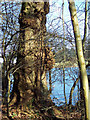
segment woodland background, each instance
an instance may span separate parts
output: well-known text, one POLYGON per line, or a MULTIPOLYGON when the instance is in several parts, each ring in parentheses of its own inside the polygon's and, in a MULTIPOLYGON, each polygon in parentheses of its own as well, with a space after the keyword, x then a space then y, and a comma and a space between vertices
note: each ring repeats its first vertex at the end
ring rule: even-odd
POLYGON ((87 0, 78 2, 75 2, 70 0, 66 1, 62 0, 63 1, 41 2, 11 2, 13 1, 7 2, 1 2, 0 5, 1 8, 0 13, 0 37, 1 35, 0 42, 0 51, 2 66, 2 89, 2 96, 2 114, 2 120, 8 119, 33 120, 37 119, 38 120, 61 120, 68 119, 90 120, 89 105, 89 100, 88 96, 90 87, 90 82, 88 82, 90 79, 90 19, 90 4, 87 0))

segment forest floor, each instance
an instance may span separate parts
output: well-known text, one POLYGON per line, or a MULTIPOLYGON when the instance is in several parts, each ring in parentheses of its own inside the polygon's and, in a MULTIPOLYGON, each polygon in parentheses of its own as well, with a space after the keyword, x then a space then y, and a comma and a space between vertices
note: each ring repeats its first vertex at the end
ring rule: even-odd
POLYGON ((7 110, 6 106, 3 106, 2 111, 2 119, 0 120, 84 120, 82 119, 81 118, 81 112, 78 110, 75 109, 77 108, 73 106, 71 109, 68 109, 68 106, 65 107, 65 106, 58 107, 54 105, 49 107, 50 106, 42 108, 38 102, 38 106, 36 105, 35 105, 31 108, 26 108, 28 107, 22 108, 18 108, 12 107, 12 109, 9 109, 9 119, 7 116, 7 110))

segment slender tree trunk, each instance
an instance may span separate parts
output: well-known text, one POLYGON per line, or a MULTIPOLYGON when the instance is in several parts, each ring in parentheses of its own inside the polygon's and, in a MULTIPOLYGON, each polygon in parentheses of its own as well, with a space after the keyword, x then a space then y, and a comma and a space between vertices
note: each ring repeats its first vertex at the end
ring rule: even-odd
POLYGON ((7 85, 7 81, 5 72, 6 70, 6 60, 5 51, 6 53, 5 46, 5 37, 6 31, 5 31, 3 40, 2 45, 2 56, 3 60, 2 71, 2 96, 3 100, 2 100, 4 105, 5 103, 6 105, 6 99, 7 85))
POLYGON ((88 107, 88 93, 89 89, 88 80, 86 69, 84 57, 83 52, 82 46, 82 42, 80 34, 78 21, 77 14, 75 6, 74 0, 68 0, 69 4, 69 8, 71 16, 71 17, 73 28, 75 38, 76 50, 78 61, 80 73, 81 79, 81 81, 80 81, 82 84, 83 89, 84 93, 85 107, 85 116, 86 118, 84 119, 88 120, 89 120, 88 112, 89 114, 88 107))
POLYGON ((2 119, 2 105, 1 107, 2 103, 2 64, 0 62, 0 119, 2 119))
POLYGON ((51 70, 49 70, 49 89, 50 95, 52 92, 52 86, 51 75, 51 70))
POLYGON ((87 6, 88 0, 85 0, 85 17, 84 30, 84 35, 82 43, 83 43, 83 51, 85 54, 85 44, 87 32, 87 6))
POLYGON ((11 74, 7 73, 8 84, 7 97, 7 116, 9 116, 9 108, 10 96, 10 75, 11 74))
POLYGON ((75 87, 79 80, 79 78, 77 78, 72 87, 70 92, 69 101, 69 105, 72 105, 72 97, 75 87))
POLYGON ((63 54, 64 58, 63 63, 63 79, 64 89, 64 94, 65 104, 67 104, 66 92, 65 91, 66 90, 65 87, 65 63, 66 59, 65 50, 65 34, 64 21, 64 0, 63 0, 62 7, 62 14, 63 26, 63 32, 64 36, 63 41, 63 49, 64 53, 63 54))
MULTIPOLYGON (((88 1, 88 11, 89 9, 88 18, 88 28, 89 32, 88 37, 88 68, 90 65, 90 9, 89 11, 90 7, 90 1, 88 1)), ((89 112, 90 110, 90 75, 88 76, 89 84, 89 98, 88 96, 89 102, 89 112)), ((90 111, 89 113, 89 119, 90 117, 90 111)), ((90 68, 89 69, 90 71, 90 68)))

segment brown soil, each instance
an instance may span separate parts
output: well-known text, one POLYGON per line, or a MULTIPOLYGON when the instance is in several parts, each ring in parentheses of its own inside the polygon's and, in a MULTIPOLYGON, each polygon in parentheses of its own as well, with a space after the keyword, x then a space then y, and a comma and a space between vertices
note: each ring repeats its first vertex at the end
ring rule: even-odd
POLYGON ((79 110, 79 112, 74 109, 76 108, 74 108, 71 110, 68 109, 68 107, 58 107, 51 103, 47 101, 43 101, 47 104, 46 105, 43 103, 45 105, 43 105, 40 103, 35 104, 32 106, 27 107, 21 106, 17 107, 13 106, 9 107, 9 117, 7 117, 7 110, 6 106, 3 106, 2 109, 2 120, 80 120, 81 118, 81 114, 79 110))

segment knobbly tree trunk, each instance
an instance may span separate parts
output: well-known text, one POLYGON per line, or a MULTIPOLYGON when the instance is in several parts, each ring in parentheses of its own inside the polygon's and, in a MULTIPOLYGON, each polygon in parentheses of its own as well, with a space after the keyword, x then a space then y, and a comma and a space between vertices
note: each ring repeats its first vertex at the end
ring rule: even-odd
POLYGON ((50 49, 45 46, 44 42, 46 30, 46 25, 45 27, 46 21, 46 15, 49 11, 49 3, 45 2, 23 2, 22 5, 20 16, 19 15, 20 31, 19 44, 17 58, 17 63, 19 66, 19 68, 17 72, 15 73, 14 78, 15 78, 14 82, 13 93, 11 98, 14 103, 16 100, 16 104, 20 102, 21 103, 29 101, 33 98, 34 99, 38 101, 42 99, 40 98, 46 99, 48 88, 47 90, 46 73, 47 70, 52 68, 54 60, 52 59, 53 54, 50 50, 50 49))
POLYGON ((88 90, 89 92, 88 85, 89 87, 88 82, 88 77, 87 76, 85 62, 83 52, 82 46, 82 42, 79 29, 78 21, 77 14, 75 6, 74 0, 68 0, 69 4, 69 8, 71 16, 71 17, 73 28, 75 39, 76 49, 78 61, 80 73, 81 81, 79 82, 82 82, 82 85, 84 93, 85 107, 85 116, 86 118, 84 119, 88 120, 89 119, 88 116, 88 111, 89 113, 88 108, 88 90))

